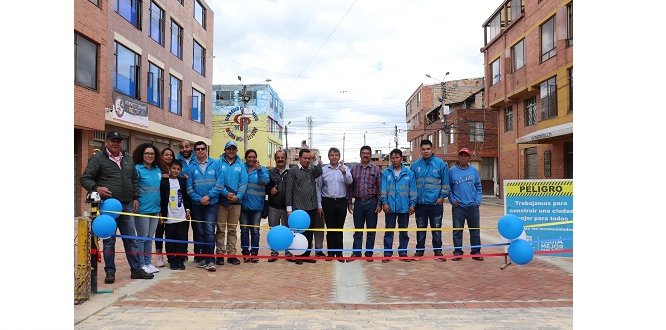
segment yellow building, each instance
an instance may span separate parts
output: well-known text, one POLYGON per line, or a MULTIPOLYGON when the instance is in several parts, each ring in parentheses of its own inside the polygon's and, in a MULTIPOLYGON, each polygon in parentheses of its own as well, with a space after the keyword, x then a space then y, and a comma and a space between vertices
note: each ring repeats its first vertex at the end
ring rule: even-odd
POLYGON ((244 85, 223 85, 213 85, 214 98, 212 102, 213 121, 212 126, 212 143, 210 149, 210 157, 219 158, 224 152, 225 143, 232 140, 237 143, 239 156, 244 159, 244 139, 246 134, 249 148, 257 151, 258 161, 263 165, 269 167, 275 166, 273 158, 274 152, 283 147, 282 141, 284 104, 269 84, 256 84, 246 85, 246 95, 250 100, 244 105, 241 96, 244 85), (247 123, 247 134, 243 130, 243 117, 247 123), (245 115, 241 117, 243 110, 245 105, 245 115))

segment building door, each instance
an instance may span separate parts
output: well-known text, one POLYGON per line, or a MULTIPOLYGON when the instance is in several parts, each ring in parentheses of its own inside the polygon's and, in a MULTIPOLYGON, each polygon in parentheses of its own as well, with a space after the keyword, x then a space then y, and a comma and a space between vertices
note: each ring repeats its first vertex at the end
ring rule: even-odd
POLYGON ((564 145, 565 174, 565 178, 568 179, 573 179, 573 142, 565 142, 564 145))
POLYGON ((537 149, 538 148, 534 147, 524 149, 525 161, 525 179, 538 179, 537 174, 537 149))

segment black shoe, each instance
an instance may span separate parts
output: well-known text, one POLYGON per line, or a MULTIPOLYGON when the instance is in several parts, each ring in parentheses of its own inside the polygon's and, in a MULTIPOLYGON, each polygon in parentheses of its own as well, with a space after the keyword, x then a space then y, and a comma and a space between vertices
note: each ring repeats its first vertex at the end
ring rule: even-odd
POLYGON ((182 262, 181 262, 178 267, 178 270, 185 270, 186 268, 185 264, 182 262))
POLYGON ((169 268, 172 270, 178 270, 179 268, 179 264, 178 264, 174 262, 175 263, 169 263, 169 268))
POLYGON ((472 257, 472 259, 479 261, 483 261, 484 259, 484 257, 472 257))
POLYGON ((462 257, 458 256, 460 255, 455 255, 455 256, 453 259, 452 257, 452 261, 457 261, 462 260, 462 257))
MULTIPOLYGON (((375 260, 371 259, 366 259, 367 262, 372 262, 375 260)), ((371 256, 365 256, 368 257, 373 257, 371 256)))
POLYGON ((326 257, 326 255, 322 252, 316 252, 315 255, 317 257, 326 257))
POLYGON ((413 256, 414 259, 411 259, 416 261, 421 259, 419 258, 422 257, 423 257, 423 253, 421 252, 416 252, 413 256))
MULTIPOLYGON (((274 262, 278 260, 277 258, 270 258, 269 257, 268 262, 274 262)), ((271 252, 271 256, 274 257, 278 256, 280 254, 276 252, 271 252)))
MULTIPOLYGON (((401 261, 406 262, 410 262, 413 260, 409 259, 399 259, 401 261)), ((398 256, 401 257, 409 257, 406 255, 400 255, 402 256, 398 256)))
POLYGON ((314 259, 305 259, 301 261, 303 261, 304 262, 311 263, 315 263, 318 261, 314 259))
POLYGON ((224 265, 225 262, 223 257, 220 257, 216 259, 216 265, 224 265))
POLYGON ((441 252, 437 252, 433 255, 440 257, 434 259, 441 262, 445 262, 446 260, 446 258, 444 258, 442 253, 441 252))
POLYGON ((105 284, 111 284, 115 282, 115 272, 107 272, 104 281, 105 284))
POLYGON ((229 258, 228 257, 227 262, 233 265, 240 265, 241 263, 241 262, 238 258, 232 257, 233 258, 229 258))
POLYGON ((384 259, 383 258, 382 263, 387 263, 391 260, 387 259, 384 259))
POLYGON ((300 260, 293 260, 297 265, 301 265, 303 264, 303 260, 299 259, 300 260))
POLYGON ((155 275, 145 272, 142 268, 138 268, 138 269, 131 272, 131 278, 134 279, 153 279, 155 275))
POLYGON ((250 258, 250 262, 254 263, 258 263, 259 259, 254 257, 252 258, 250 258))

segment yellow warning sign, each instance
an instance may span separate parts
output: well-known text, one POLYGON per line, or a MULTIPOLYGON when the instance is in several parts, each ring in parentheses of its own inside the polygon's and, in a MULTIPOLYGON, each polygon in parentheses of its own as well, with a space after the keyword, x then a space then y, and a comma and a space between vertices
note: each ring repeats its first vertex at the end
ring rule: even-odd
POLYGON ((573 196, 573 181, 569 180, 563 181, 537 180, 539 181, 530 181, 510 182, 506 183, 506 196, 573 196))

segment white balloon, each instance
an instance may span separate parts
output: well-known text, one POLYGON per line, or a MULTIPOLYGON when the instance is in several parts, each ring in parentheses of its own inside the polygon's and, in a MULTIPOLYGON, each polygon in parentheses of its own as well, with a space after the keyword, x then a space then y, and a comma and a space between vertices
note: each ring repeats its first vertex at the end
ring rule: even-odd
POLYGON ((298 255, 296 256, 302 255, 306 252, 308 247, 308 243, 307 239, 303 234, 299 233, 295 233, 294 238, 291 245, 290 245, 288 249, 293 255, 298 255))

